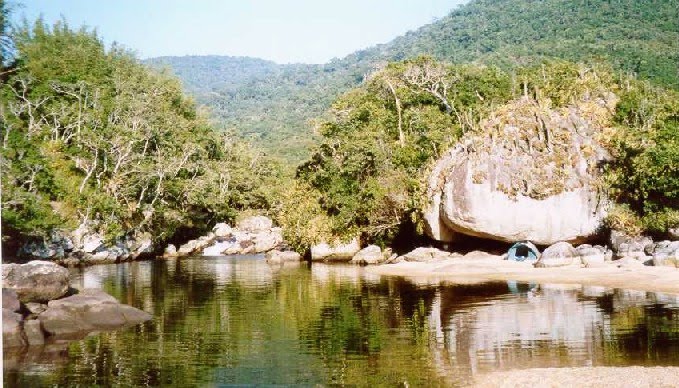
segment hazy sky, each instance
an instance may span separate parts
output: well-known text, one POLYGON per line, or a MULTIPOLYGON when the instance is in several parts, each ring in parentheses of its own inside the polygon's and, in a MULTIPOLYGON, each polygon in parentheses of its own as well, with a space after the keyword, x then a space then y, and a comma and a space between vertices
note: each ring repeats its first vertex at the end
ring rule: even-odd
POLYGON ((88 25, 96 28, 107 43, 116 41, 137 52, 140 58, 168 55, 210 54, 259 57, 282 63, 296 62, 321 63, 379 43, 385 43, 399 35, 446 15, 465 0, 185 0, 8 0, 21 6, 15 11, 14 20, 19 20, 23 17, 33 20, 42 14, 47 22, 53 22, 63 15, 72 26, 88 25))

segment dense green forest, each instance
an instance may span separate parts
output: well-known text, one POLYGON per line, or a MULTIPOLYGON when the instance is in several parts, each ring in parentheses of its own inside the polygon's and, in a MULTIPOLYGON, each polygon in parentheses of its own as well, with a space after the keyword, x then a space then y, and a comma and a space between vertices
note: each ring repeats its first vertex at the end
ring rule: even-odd
POLYGON ((233 221, 240 212, 267 212, 284 228, 289 242, 301 251, 322 240, 361 236, 363 242, 394 243, 402 233, 410 238, 420 231, 424 183, 433 161, 465 135, 483 130, 479 123, 524 95, 541 105, 559 108, 604 92, 616 95, 618 105, 608 115, 603 143, 616 159, 607 166, 604 183, 617 204, 609 220, 610 226, 635 234, 646 232, 662 235, 679 223, 679 99, 676 67, 679 41, 675 1, 477 1, 456 10, 444 19, 388 43, 324 65, 281 65, 253 58, 169 57, 150 60, 151 68, 115 44, 107 49, 98 35, 87 28, 72 29, 63 20, 50 27, 41 20, 15 28, 10 35, 6 20, 8 9, 2 1, 2 70, 0 74, 0 121, 2 150, 2 226, 4 239, 46 236, 54 229, 72 230, 86 222, 113 239, 125 234, 149 233, 162 243, 187 230, 197 233, 218 222, 233 221), (212 109, 212 118, 185 95, 179 80, 161 68, 168 66, 183 79, 184 87, 212 109))
POLYGON ((232 220, 243 208, 269 208, 265 185, 269 179, 275 179, 276 169, 256 152, 212 127, 207 118, 183 92, 179 82, 173 77, 150 70, 125 51, 115 46, 107 50, 99 36, 86 28, 72 29, 63 21, 49 26, 39 20, 32 25, 19 26, 12 35, 16 55, 2 70, 0 117, 2 152, 2 236, 45 236, 54 228, 71 230, 86 222, 112 238, 127 234, 150 232, 158 241, 167 240, 179 228, 204 228, 217 221, 232 220))
POLYGON ((468 63, 494 65, 506 71, 519 66, 528 66, 548 58, 558 58, 576 62, 605 62, 614 69, 673 89, 679 89, 679 21, 677 0, 477 0, 458 8, 445 17, 385 44, 366 49, 322 65, 278 65, 257 60, 227 57, 165 57, 148 61, 155 65, 171 67, 196 97, 198 102, 209 106, 216 118, 228 128, 274 155, 296 164, 308 157, 310 149, 319 141, 317 120, 339 95, 363 82, 369 74, 384 67, 389 62, 429 55, 437 59, 457 64, 468 63))
MULTIPOLYGON (((586 102, 612 95, 619 99, 612 112, 605 108, 597 116, 600 132, 595 137, 616 159, 606 166, 603 183, 616 204, 609 220, 610 226, 635 234, 649 232, 661 235, 679 224, 679 93, 625 76, 619 76, 607 66, 591 66, 556 60, 507 72, 495 67, 447 64, 427 57, 389 64, 384 70, 373 74, 367 82, 345 94, 332 105, 331 118, 320 124, 322 141, 309 159, 297 169, 299 193, 289 206, 302 206, 305 215, 282 212, 281 222, 300 234, 290 236, 290 242, 303 247, 315 238, 319 240, 360 235, 363 240, 393 245, 401 232, 409 236, 421 229, 424 192, 432 163, 463 137, 489 131, 483 124, 486 118, 519 113, 514 111, 520 98, 529 98, 532 103, 551 109, 568 108, 581 103, 577 110, 600 109, 586 102)), ((519 140, 497 132, 491 140, 512 146, 519 140)), ((569 148, 561 161, 563 169, 570 168, 569 148)), ((544 150, 558 160, 557 150, 544 150)))

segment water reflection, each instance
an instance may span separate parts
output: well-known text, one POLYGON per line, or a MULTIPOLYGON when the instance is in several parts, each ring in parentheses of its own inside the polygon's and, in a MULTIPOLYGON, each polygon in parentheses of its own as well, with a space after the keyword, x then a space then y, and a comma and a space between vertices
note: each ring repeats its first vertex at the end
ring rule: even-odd
POLYGON ((595 288, 499 282, 479 285, 417 285, 400 278, 377 277, 356 266, 296 263, 270 266, 259 256, 233 258, 190 259, 97 266, 74 272, 74 287, 101 287, 121 301, 141 308, 155 315, 153 321, 124 331, 96 334, 78 342, 4 353, 5 380, 9 386, 42 385, 146 385, 293 384, 302 385, 329 384, 435 386, 465 383, 476 374, 501 369, 598 365, 679 365, 679 297, 674 295, 595 288))

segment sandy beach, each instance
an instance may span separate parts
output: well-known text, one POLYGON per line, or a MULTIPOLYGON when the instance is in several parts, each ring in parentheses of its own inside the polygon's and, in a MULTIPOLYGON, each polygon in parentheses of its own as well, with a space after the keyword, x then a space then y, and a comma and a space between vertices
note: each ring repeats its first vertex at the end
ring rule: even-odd
POLYGON ((589 367, 567 368, 541 368, 496 372, 480 376, 475 381, 474 386, 479 388, 494 387, 577 387, 632 387, 636 388, 651 387, 679 387, 679 367, 635 367, 589 367))
POLYGON ((493 255, 482 252, 472 252, 464 256, 433 262, 405 262, 368 267, 367 271, 375 274, 407 277, 417 282, 436 283, 443 281, 464 284, 492 281, 518 281, 557 284, 573 284, 622 288, 643 291, 663 292, 679 294, 679 269, 670 267, 634 266, 619 268, 614 261, 598 268, 583 268, 575 266, 552 268, 536 268, 530 263, 503 260, 501 256, 493 255))

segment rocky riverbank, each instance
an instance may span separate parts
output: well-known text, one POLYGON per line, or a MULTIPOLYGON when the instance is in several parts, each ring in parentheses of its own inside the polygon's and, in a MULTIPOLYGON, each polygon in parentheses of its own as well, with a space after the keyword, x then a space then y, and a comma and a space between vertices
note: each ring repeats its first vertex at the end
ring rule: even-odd
POLYGON ((152 316, 144 311, 120 303, 113 297, 100 290, 92 289, 77 290, 70 288, 70 278, 68 270, 52 262, 42 261, 32 261, 25 264, 2 264, 3 348, 12 348, 41 345, 60 339, 69 339, 81 337, 92 331, 112 330, 150 320, 152 316))

